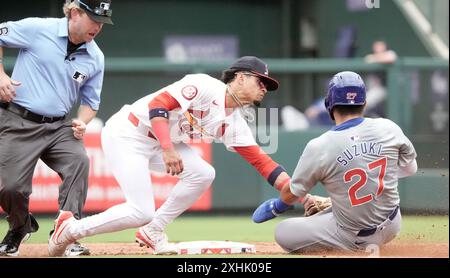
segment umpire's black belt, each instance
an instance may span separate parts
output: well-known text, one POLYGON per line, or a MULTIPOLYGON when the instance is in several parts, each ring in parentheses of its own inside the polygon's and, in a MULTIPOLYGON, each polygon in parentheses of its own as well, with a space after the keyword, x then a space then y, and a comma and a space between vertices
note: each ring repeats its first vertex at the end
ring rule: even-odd
POLYGON ((0 102, 0 108, 7 110, 16 114, 27 120, 29 120, 38 123, 51 123, 65 119, 66 115, 58 117, 50 117, 41 115, 34 113, 19 105, 11 102, 7 103, 3 102, 0 102))
MULTIPOLYGON (((376 232, 378 227, 374 227, 374 228, 360 230, 357 235, 358 236, 364 237, 369 236, 375 233, 376 232)), ((394 219, 398 212, 399 208, 399 206, 395 206, 397 207, 392 211, 388 217, 391 221, 394 219)))

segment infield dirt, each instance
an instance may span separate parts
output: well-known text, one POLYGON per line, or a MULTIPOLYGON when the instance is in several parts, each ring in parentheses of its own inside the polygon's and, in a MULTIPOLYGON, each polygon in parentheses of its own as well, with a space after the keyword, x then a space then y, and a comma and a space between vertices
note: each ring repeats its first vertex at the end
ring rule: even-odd
MULTIPOLYGON (((426 243, 408 242, 395 240, 383 247, 379 251, 379 257, 423 258, 449 258, 449 243, 426 243)), ((95 257, 99 256, 104 257, 127 256, 134 257, 149 256, 154 256, 151 249, 140 247, 135 243, 82 243, 91 249, 91 257, 95 257)), ((284 252, 275 242, 248 242, 254 244, 257 250, 256 254, 248 254, 247 257, 260 257, 277 255, 289 257, 292 256, 284 252)), ((20 257, 47 257, 47 244, 25 244, 20 245, 20 257)), ((373 257, 373 254, 365 253, 351 253, 323 251, 324 252, 311 252, 303 255, 328 258, 326 257, 373 257)), ((222 254, 218 254, 218 256, 227 256, 222 254)))

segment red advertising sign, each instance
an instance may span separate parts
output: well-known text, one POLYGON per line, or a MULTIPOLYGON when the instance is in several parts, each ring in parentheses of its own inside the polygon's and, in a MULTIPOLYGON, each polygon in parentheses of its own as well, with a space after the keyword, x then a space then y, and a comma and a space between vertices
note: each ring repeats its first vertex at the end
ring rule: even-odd
MULTIPOLYGON (((98 212, 103 211, 112 206, 126 201, 118 184, 107 165, 101 147, 100 134, 95 134, 86 134, 84 141, 88 156, 90 160, 90 166, 89 187, 87 199, 84 209, 87 212, 98 212)), ((30 199, 30 211, 35 213, 40 212, 57 212, 58 208, 57 200, 58 198, 58 187, 61 181, 58 175, 39 160, 33 179, 33 192, 30 199)), ((178 178, 166 174, 152 173, 151 175, 156 208, 160 207, 178 181, 178 178)), ((189 210, 209 210, 211 207, 211 186, 189 210)), ((211 163, 211 145, 206 143, 189 144, 198 151, 204 160, 211 163)))

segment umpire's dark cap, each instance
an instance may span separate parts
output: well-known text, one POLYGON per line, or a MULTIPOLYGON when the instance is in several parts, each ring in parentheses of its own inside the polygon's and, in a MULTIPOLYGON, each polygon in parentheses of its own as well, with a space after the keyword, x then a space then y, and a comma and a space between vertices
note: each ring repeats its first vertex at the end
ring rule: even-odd
POLYGON ((230 69, 235 69, 241 71, 248 71, 260 77, 265 84, 268 91, 272 91, 277 90, 279 86, 279 82, 273 78, 269 77, 269 73, 267 64, 260 59, 254 56, 243 56, 235 61, 230 67, 230 69))
POLYGON ((112 20, 111 19, 112 13, 111 4, 111 0, 75 0, 75 2, 81 9, 85 11, 88 16, 93 20, 100 23, 113 24, 112 20))

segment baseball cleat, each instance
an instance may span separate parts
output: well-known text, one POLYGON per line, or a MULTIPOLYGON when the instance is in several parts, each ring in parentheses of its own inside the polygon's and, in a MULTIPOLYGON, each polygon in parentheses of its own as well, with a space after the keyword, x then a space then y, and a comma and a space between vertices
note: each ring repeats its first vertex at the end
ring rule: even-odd
POLYGON ((19 255, 19 248, 20 244, 26 241, 31 237, 31 233, 38 231, 39 227, 38 223, 32 214, 30 214, 30 222, 31 220, 30 230, 25 234, 13 231, 8 231, 4 238, 0 244, 0 256, 6 256, 15 257, 19 255))
POLYGON ((146 226, 140 227, 136 234, 136 242, 142 247, 146 246, 147 248, 151 247, 153 250, 155 255, 169 255, 178 254, 178 251, 174 245, 168 242, 167 235, 161 230, 157 228, 148 225, 146 226))
POLYGON ((138 231, 136 234, 136 238, 135 242, 139 244, 139 247, 143 247, 150 248, 150 246, 142 242, 144 241, 141 239, 138 240, 138 236, 140 237, 142 236, 138 235, 138 231))
POLYGON ((26 233, 24 237, 22 238, 21 243, 23 243, 27 241, 31 236, 31 233, 26 233))
POLYGON ((23 238, 24 237, 22 233, 17 232, 13 231, 8 231, 1 243, 0 246, 0 256, 6 256, 15 257, 19 255, 19 247, 23 238))
POLYGON ((67 257, 86 256, 90 255, 90 251, 88 247, 82 245, 78 242, 74 242, 67 247, 64 253, 64 256, 67 257))
POLYGON ((39 230, 39 225, 37 221, 31 213, 29 214, 31 223, 30 228, 30 230, 26 233, 22 239, 21 243, 23 243, 27 241, 31 236, 31 235, 39 230))
POLYGON ((69 231, 69 227, 71 222, 76 221, 72 213, 68 211, 61 211, 58 217, 55 221, 55 228, 54 232, 51 236, 49 241, 48 248, 49 256, 63 256, 67 247, 75 241, 71 235, 69 231))

